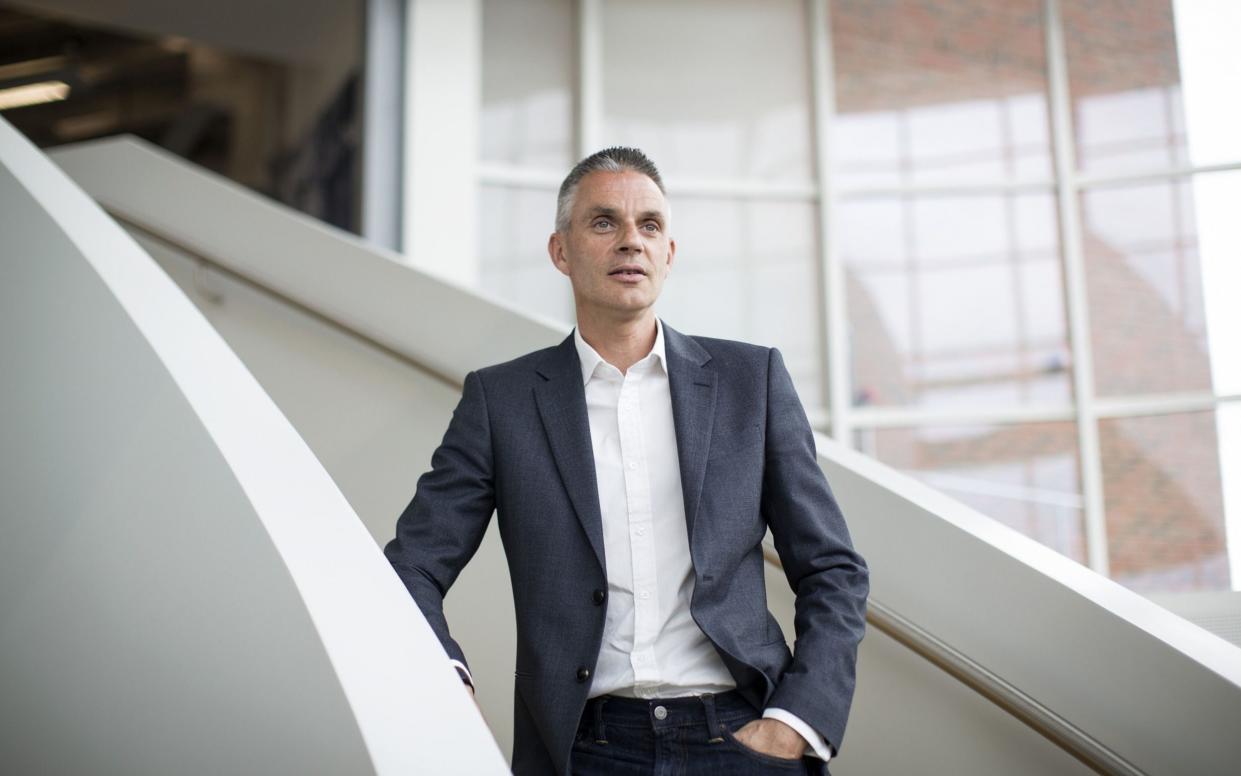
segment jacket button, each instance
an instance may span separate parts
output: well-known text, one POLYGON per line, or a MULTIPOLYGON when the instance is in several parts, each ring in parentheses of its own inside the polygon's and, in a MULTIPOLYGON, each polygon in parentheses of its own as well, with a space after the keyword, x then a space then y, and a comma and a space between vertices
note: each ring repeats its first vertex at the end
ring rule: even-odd
POLYGON ((585 683, 591 677, 591 670, 584 666, 578 669, 576 675, 577 681, 580 683, 585 683))
POLYGON ((605 602, 606 598, 606 592, 602 589, 596 589, 593 593, 592 597, 595 605, 601 605, 605 602))

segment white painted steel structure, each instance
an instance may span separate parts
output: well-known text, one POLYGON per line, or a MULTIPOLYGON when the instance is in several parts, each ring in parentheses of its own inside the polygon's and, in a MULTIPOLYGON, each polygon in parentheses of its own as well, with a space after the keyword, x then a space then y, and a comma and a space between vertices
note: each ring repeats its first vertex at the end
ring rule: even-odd
MULTIPOLYGON (((1165 774, 1230 772, 1241 754, 1231 721, 1241 718, 1241 650, 1050 550, 873 461, 821 436, 820 459, 873 571, 872 633, 863 645, 856 712, 836 773, 849 774, 939 771, 961 773, 1048 773, 1099 772, 1165 774), (993 706, 952 678, 958 673, 999 706, 993 706), (1037 730, 1080 759, 1072 760, 1033 731, 1037 730)), ((339 440, 353 431, 332 412, 306 401, 318 382, 282 376, 283 364, 302 363, 305 376, 339 374, 376 356, 457 385, 468 370, 556 341, 565 329, 532 319, 465 288, 398 264, 399 259, 133 141, 117 140, 64 149, 54 156, 105 207, 163 253, 162 262, 180 276, 221 331, 228 330, 239 352, 250 349, 267 388, 326 462, 356 504, 369 496, 344 484, 366 467, 368 448, 339 440), (292 323, 271 324, 272 333, 256 330, 259 314, 246 312, 246 303, 259 308, 284 307, 370 356, 314 367, 329 349, 303 343, 303 349, 257 344, 264 336, 293 344, 292 323), (208 269, 194 281, 195 263, 208 269), (194 201, 194 212, 175 205, 194 201)), ((498 735, 506 735, 504 701, 510 701, 511 614, 494 532, 449 598, 450 616, 483 683, 482 704, 498 735)), ((382 542, 425 459, 394 463, 382 439, 408 436, 403 429, 365 429, 376 449, 371 467, 395 470, 384 482, 404 492, 389 499, 387 515, 357 510, 382 542)), ((772 606, 788 628, 792 598, 772 566, 768 584, 772 606)), ((344 415, 356 415, 367 396, 335 396, 344 415)), ((442 425, 419 430, 427 456, 442 425)), ((423 397, 441 403, 444 391, 426 391, 423 397)))
MULTIPOLYGON (((0 234, 5 235, 0 283, 0 348, 5 374, 0 396, 3 514, 0 547, 0 760, 10 773, 502 773, 504 761, 434 636, 350 506, 310 449, 212 326, 139 246, 60 170, 5 122, 0 121, 0 234)), ((208 203, 180 197, 163 205, 195 219, 208 203)))
POLYGON ((1109 573, 1109 566, 1103 491, 1103 477, 1098 422, 1094 407, 1095 388, 1094 367, 1082 229, 1073 177, 1076 169, 1073 146, 1072 112, 1063 29, 1058 0, 1048 0, 1045 4, 1045 37, 1054 166, 1057 185, 1057 201, 1064 270, 1070 344, 1073 355, 1073 393, 1076 399, 1076 422, 1084 511, 1087 562, 1093 570, 1105 575, 1109 573))
POLYGON ((363 54, 365 62, 362 104, 361 172, 360 176, 361 234, 373 243, 401 251, 402 193, 404 122, 404 72, 403 61, 406 5, 404 0, 366 0, 363 54))
POLYGON ((476 157, 481 58, 480 0, 410 0, 405 6, 404 95, 403 115, 405 131, 403 147, 401 246, 415 264, 433 268, 442 276, 466 283, 476 282, 478 274, 475 240, 476 188, 473 181, 476 157))

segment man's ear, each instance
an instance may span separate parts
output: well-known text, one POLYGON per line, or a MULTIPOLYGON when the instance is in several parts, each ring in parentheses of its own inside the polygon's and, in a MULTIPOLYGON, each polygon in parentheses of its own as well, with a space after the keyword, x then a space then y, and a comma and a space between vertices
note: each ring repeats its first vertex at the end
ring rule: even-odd
POLYGON ((669 272, 674 262, 676 250, 676 244, 675 240, 670 238, 668 245, 668 256, 666 264, 666 268, 669 272))
POLYGON ((565 254, 562 237, 558 231, 552 233, 549 238, 547 247, 550 260, 556 268, 564 275, 569 276, 569 264, 565 254))

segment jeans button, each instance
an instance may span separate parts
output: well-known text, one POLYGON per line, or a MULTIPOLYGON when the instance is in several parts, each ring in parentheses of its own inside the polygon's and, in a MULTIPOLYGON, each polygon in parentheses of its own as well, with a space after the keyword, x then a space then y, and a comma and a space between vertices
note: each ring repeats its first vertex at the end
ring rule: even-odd
POLYGON ((654 717, 658 720, 664 720, 668 715, 667 709, 664 706, 660 705, 654 708, 653 713, 654 717))

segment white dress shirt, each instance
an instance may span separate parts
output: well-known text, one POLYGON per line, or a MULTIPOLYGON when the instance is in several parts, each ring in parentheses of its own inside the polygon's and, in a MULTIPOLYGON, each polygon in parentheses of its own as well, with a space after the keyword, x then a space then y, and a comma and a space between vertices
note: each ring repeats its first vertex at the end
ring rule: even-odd
MULTIPOLYGON (((735 681, 708 638, 691 618, 690 607, 694 586, 662 325, 658 320, 653 350, 624 373, 604 360, 575 329, 574 338, 581 365, 601 511, 608 582, 607 608, 602 645, 590 690, 590 697, 608 694, 640 698, 672 697, 724 692, 735 688, 735 681)), ((799 718, 783 709, 767 708, 762 716, 786 722, 809 742, 813 753, 826 760, 832 755, 825 739, 799 718)))

